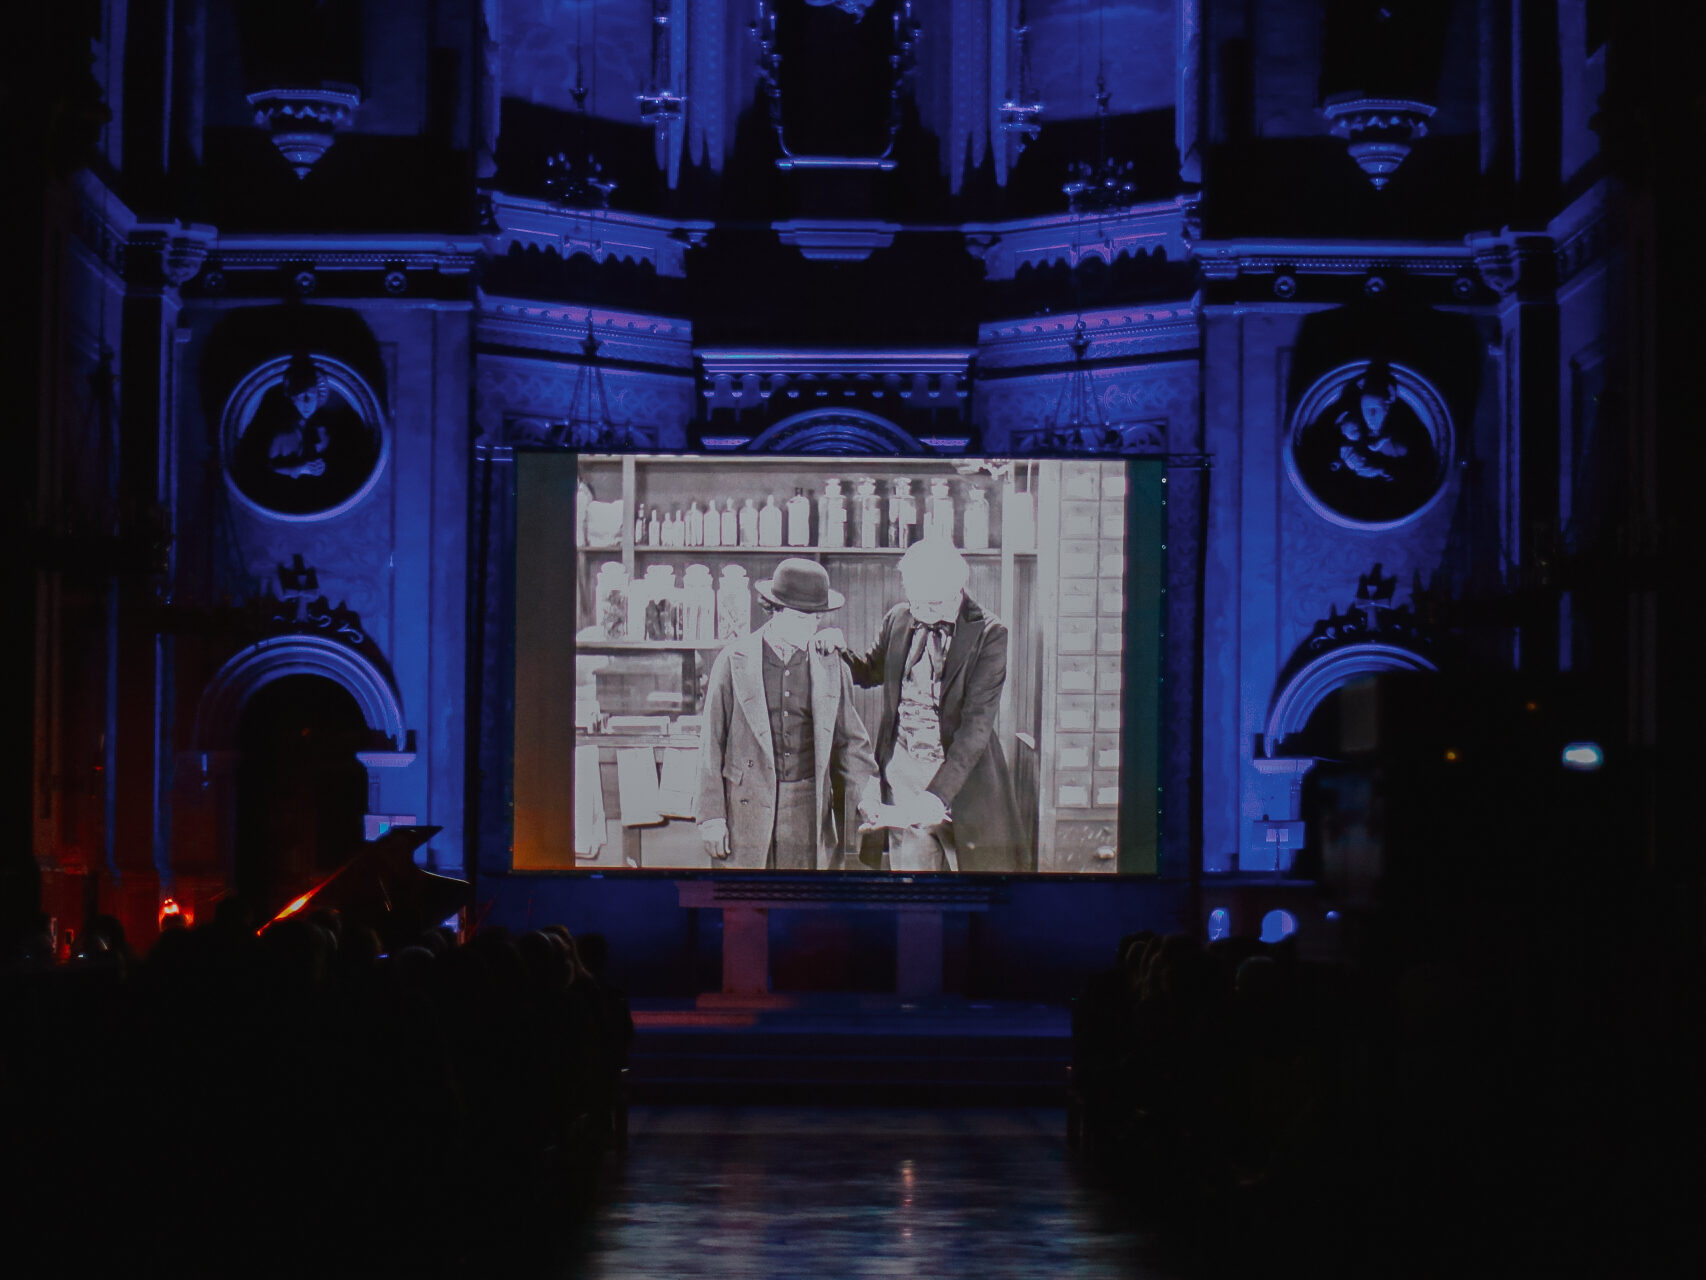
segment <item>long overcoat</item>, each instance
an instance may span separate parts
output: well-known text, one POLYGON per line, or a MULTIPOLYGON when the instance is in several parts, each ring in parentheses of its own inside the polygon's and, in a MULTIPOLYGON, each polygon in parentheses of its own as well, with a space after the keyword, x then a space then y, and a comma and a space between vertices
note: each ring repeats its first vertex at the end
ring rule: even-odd
MULTIPOLYGON (((755 632, 731 642, 718 654, 709 676, 699 759, 699 822, 720 818, 727 820, 731 852, 726 867, 765 869, 775 826, 777 785, 774 744, 763 680, 762 632, 755 632)), ((819 870, 841 870, 843 847, 850 834, 847 810, 877 772, 868 731, 853 704, 850 672, 832 655, 820 654, 809 650, 818 842, 815 864, 819 870)))
MULTIPOLYGON (((1009 636, 1006 624, 964 595, 943 665, 939 710, 944 759, 927 788, 948 806, 960 870, 975 872, 1018 872, 1032 869, 1030 828, 1021 822, 1011 775, 995 730, 1007 671, 1009 636)), ((862 652, 850 648, 843 656, 856 684, 884 689, 882 717, 878 728, 876 757, 886 767, 895 747, 902 680, 915 618, 904 602, 885 614, 875 645, 862 652)))

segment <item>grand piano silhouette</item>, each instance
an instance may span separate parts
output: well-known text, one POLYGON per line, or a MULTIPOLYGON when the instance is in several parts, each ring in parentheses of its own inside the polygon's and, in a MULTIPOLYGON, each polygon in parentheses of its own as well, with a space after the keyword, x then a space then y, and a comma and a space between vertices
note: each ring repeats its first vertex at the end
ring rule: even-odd
POLYGON ((319 885, 289 902, 267 925, 309 909, 334 908, 347 924, 373 927, 388 948, 413 942, 423 930, 440 923, 469 904, 472 885, 462 880, 433 874, 416 865, 414 852, 443 829, 439 826, 393 826, 379 838, 364 845, 360 851, 319 885))

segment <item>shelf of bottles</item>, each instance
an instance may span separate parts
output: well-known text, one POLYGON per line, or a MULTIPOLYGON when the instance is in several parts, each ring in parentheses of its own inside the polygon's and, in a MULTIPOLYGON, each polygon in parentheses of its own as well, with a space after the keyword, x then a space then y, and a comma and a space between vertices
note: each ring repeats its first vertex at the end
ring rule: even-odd
POLYGON ((892 581, 895 561, 914 544, 934 537, 954 544, 974 567, 974 582, 1007 559, 1035 556, 1035 507, 1027 464, 982 464, 884 459, 883 473, 824 474, 816 460, 582 456, 577 532, 582 576, 578 640, 584 645, 715 649, 761 622, 753 589, 784 557, 806 556, 831 566, 832 583, 853 603, 860 570, 836 562, 875 561, 892 581), (598 503, 620 503, 621 520, 597 525, 587 515, 598 503))

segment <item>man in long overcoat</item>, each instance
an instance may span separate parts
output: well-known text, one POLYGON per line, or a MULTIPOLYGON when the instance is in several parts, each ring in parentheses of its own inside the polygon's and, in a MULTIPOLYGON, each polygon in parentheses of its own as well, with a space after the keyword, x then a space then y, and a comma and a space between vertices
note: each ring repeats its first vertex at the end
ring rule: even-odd
POLYGON ((856 685, 885 690, 875 753, 884 778, 884 798, 910 825, 892 828, 888 840, 889 867, 898 871, 1018 872, 1033 869, 1029 828, 1021 823, 1010 772, 995 731, 1007 669, 1009 637, 1006 625, 965 593, 970 571, 963 557, 946 541, 930 540, 913 545, 899 562, 905 601, 888 611, 872 648, 849 649, 839 632, 823 632, 819 647, 839 649, 856 685))
POLYGON ((770 580, 758 582, 756 592, 771 616, 762 628, 727 645, 716 658, 709 677, 699 761, 699 832, 711 865, 749 869, 838 870, 851 835, 848 807, 876 808, 877 769, 867 731, 853 703, 851 679, 844 665, 812 643, 821 616, 845 603, 841 593, 830 590, 827 572, 816 562, 794 557, 782 562, 770 580))

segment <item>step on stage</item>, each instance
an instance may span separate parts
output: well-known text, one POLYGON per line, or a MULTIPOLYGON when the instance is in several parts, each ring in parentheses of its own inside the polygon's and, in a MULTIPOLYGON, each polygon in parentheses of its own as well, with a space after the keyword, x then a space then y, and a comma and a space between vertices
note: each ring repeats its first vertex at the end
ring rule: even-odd
POLYGON ((1070 1014, 1065 1005, 831 993, 795 995, 702 996, 695 1000, 636 999, 632 1006, 637 1035, 631 1056, 630 1089, 636 1103, 839 1103, 865 1105, 1063 1106, 1070 1052, 1070 1014))

